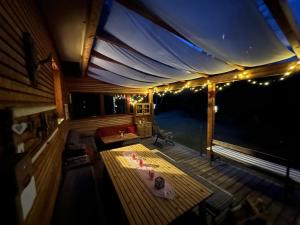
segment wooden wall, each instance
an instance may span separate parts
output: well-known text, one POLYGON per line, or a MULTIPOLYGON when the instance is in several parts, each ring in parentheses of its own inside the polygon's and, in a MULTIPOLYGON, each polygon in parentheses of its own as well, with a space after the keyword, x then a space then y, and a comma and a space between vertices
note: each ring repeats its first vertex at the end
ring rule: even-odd
POLYGON ((67 92, 86 92, 109 93, 113 93, 126 94, 124 93, 132 94, 136 94, 141 93, 145 94, 147 91, 147 89, 139 88, 127 88, 103 82, 100 81, 92 78, 86 77, 82 78, 65 78, 65 87, 67 92))
POLYGON ((114 115, 98 117, 94 118, 90 118, 75 120, 70 121, 70 128, 76 129, 76 130, 80 131, 80 132, 88 135, 95 134, 97 128, 101 127, 118 125, 131 124, 133 123, 133 115, 127 114, 123 115, 114 115))
POLYGON ((66 137, 68 133, 69 128, 67 123, 62 123, 59 127, 58 131, 53 138, 47 145, 47 146, 37 160, 33 165, 34 171, 33 175, 34 175, 36 181, 37 195, 33 207, 24 224, 27 225, 38 225, 42 224, 46 225, 50 224, 60 183, 62 163, 61 158, 61 153, 64 148, 66 137))
MULTIPOLYGON (((86 77, 82 78, 65 78, 65 88, 67 93, 74 92, 97 93, 105 93, 126 94, 145 94, 149 90, 145 89, 127 88, 102 82, 92 78, 86 77)), ((133 114, 124 114, 122 115, 111 115, 98 117, 94 118, 90 118, 74 120, 70 121, 70 127, 78 130, 83 133, 88 134, 94 134, 97 128, 101 127, 118 125, 127 124, 133 124, 133 114)))
MULTIPOLYGON (((31 85, 25 65, 22 37, 23 32, 29 32, 33 38, 37 51, 37 55, 39 60, 47 57, 50 51, 57 62, 56 54, 48 32, 44 24, 38 8, 34 0, 14 0, 12 1, 0 1, 0 108, 11 107, 26 107, 50 105, 55 105, 54 82, 51 64, 43 65, 40 69, 37 88, 31 85)), ((46 225, 50 223, 54 204, 58 190, 61 171, 61 156, 68 128, 67 124, 63 123, 54 137, 34 163, 33 165, 34 169, 33 173, 36 181, 37 195, 33 207, 24 223, 29 225, 42 224, 46 225)))
POLYGON ((31 35, 36 46, 38 59, 43 59, 47 57, 50 52, 54 54, 54 48, 49 38, 47 30, 44 26, 38 10, 33 0, 24 1, 20 0, 16 0, 12 1, 1 1, 0 4, 0 59, 1 74, 0 75, 0 96, 1 106, 18 106, 37 105, 54 104, 55 102, 52 71, 50 63, 41 67, 39 74, 38 84, 37 88, 33 88, 31 84, 26 70, 22 38, 23 32, 29 32, 31 35))

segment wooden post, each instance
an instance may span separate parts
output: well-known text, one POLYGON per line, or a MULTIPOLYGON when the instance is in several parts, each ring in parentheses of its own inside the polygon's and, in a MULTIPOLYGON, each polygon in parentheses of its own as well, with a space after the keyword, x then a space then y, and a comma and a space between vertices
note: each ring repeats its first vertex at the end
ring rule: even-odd
POLYGON ((64 109, 63 94, 61 78, 62 75, 58 69, 54 69, 52 70, 53 74, 54 83, 55 99, 56 109, 59 117, 62 118, 64 117, 64 109))
POLYGON ((151 112, 151 122, 155 121, 154 120, 154 113, 153 98, 153 91, 152 89, 148 89, 148 101, 150 105, 150 110, 151 110, 150 114, 151 112))
POLYGON ((216 87, 215 83, 212 83, 208 84, 208 99, 207 118, 207 146, 208 154, 211 162, 213 160, 213 156, 212 145, 214 131, 215 115, 215 110, 214 112, 215 104, 216 87))
POLYGON ((105 108, 104 99, 104 95, 102 94, 100 94, 100 100, 99 105, 100 103, 100 115, 105 115, 105 108))
POLYGON ((132 113, 130 111, 130 95, 128 94, 126 94, 126 113, 128 114, 132 113))

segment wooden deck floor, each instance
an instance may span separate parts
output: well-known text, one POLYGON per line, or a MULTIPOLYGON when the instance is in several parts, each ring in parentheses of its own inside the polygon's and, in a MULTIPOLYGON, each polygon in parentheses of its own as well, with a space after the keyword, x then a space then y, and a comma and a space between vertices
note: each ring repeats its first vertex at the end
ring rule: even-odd
POLYGON ((222 159, 215 160, 211 166, 205 156, 200 156, 199 152, 177 143, 173 146, 166 144, 160 148, 153 145, 154 140, 150 138, 148 139, 143 139, 142 143, 150 149, 157 149, 171 159, 175 161, 187 172, 195 176, 200 176, 205 178, 226 190, 234 195, 234 205, 237 206, 243 203, 247 197, 253 200, 261 199, 266 209, 266 213, 269 223, 273 225, 300 225, 300 189, 298 184, 292 188, 287 188, 283 182, 275 178, 257 171, 250 169, 238 164, 222 159))

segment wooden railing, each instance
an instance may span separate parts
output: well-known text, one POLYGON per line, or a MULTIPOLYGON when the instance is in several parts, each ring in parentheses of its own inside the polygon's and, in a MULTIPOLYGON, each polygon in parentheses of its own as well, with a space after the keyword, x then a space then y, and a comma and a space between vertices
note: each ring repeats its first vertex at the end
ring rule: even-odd
POLYGON ((216 154, 220 154, 222 151, 222 155, 226 155, 230 158, 234 158, 238 161, 251 165, 259 167, 266 170, 274 172, 281 175, 285 175, 287 179, 290 178, 290 171, 294 179, 300 182, 300 173, 295 169, 291 169, 295 164, 294 162, 286 158, 284 158, 270 154, 255 150, 254 150, 236 145, 221 141, 217 140, 213 140, 213 145, 222 147, 224 149, 218 149, 215 147, 216 154), (243 153, 239 155, 235 153, 243 153), (228 150, 226 153, 226 149, 228 150))

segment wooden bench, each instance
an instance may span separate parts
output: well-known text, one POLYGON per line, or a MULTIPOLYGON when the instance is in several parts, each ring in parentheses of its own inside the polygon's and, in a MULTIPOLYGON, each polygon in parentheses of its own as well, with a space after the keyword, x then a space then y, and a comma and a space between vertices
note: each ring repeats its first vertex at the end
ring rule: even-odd
POLYGON ((216 185, 212 182, 199 175, 194 174, 189 172, 186 168, 185 166, 163 153, 157 150, 153 150, 156 154, 160 156, 191 176, 193 178, 213 191, 213 193, 206 201, 206 210, 208 218, 207 219, 208 224, 220 224, 226 217, 230 209, 233 202, 233 195, 222 188, 216 185))
POLYGON ((213 143, 212 149, 214 153, 223 157, 236 161, 245 165, 249 167, 253 167, 261 169, 265 171, 273 173, 284 177, 288 175, 292 179, 300 184, 300 171, 295 169, 289 169, 289 167, 282 164, 287 164, 287 160, 277 157, 273 157, 276 162, 274 162, 267 160, 267 154, 262 153, 258 153, 255 151, 245 148, 226 143, 220 141, 214 140, 213 143), (256 157, 249 154, 258 155, 264 157, 265 155, 265 159, 256 157))

